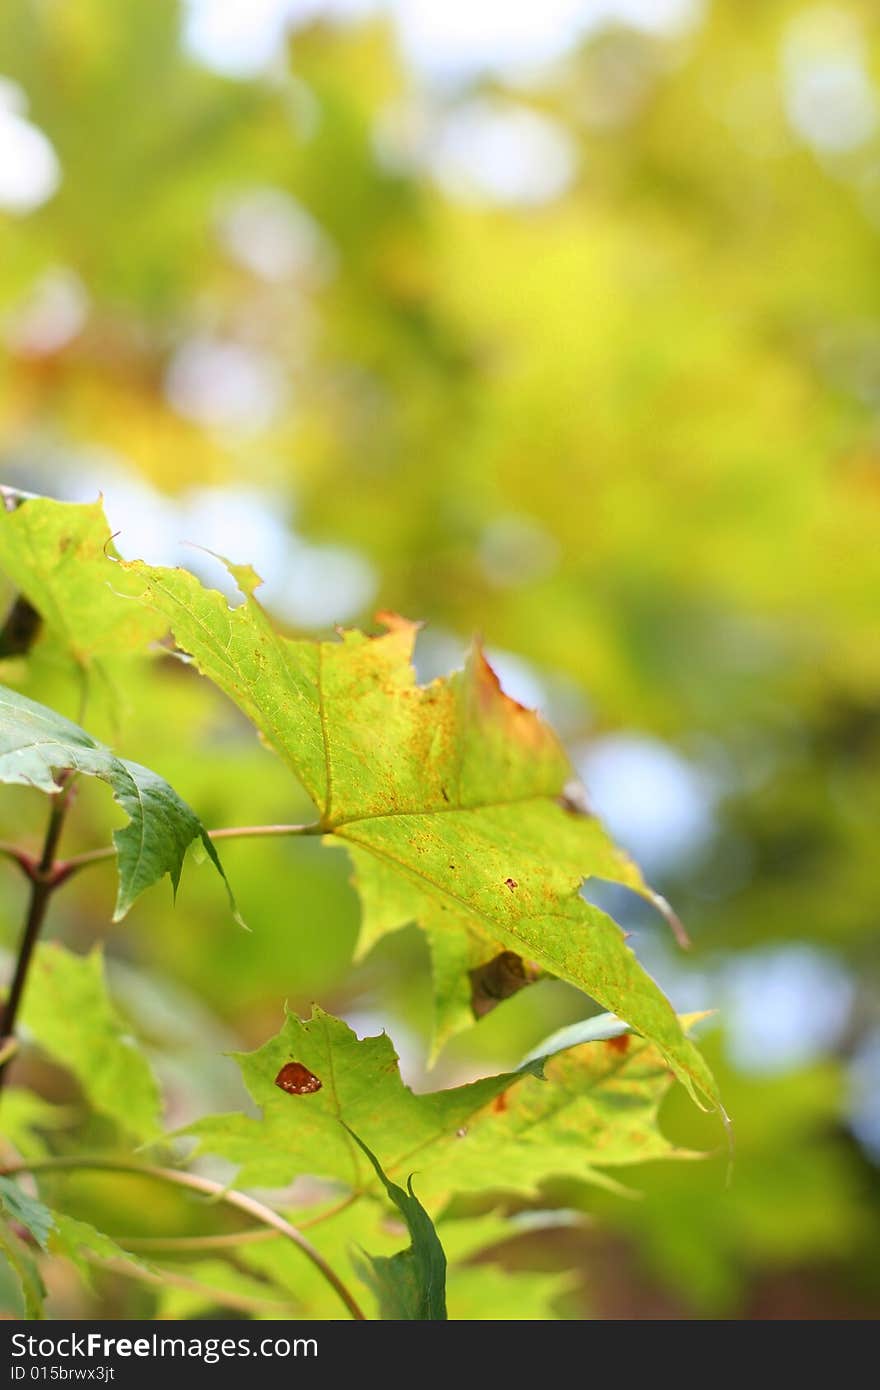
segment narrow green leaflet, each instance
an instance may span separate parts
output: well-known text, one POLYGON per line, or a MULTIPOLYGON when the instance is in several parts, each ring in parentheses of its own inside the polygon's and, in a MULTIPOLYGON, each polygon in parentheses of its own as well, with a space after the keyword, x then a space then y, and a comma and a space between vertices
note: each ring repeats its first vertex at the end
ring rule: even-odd
POLYGON ((101 502, 76 506, 44 498, 25 498, 11 512, 0 506, 0 567, 38 613, 46 629, 81 668, 88 668, 95 659, 144 649, 151 640, 161 637, 165 623, 122 595, 124 579, 113 584, 115 552, 101 502))
POLYGON ((0 1177, 0 1206, 8 1218, 17 1222, 27 1230, 42 1250, 47 1251, 49 1236, 54 1227, 54 1220, 51 1212, 42 1202, 28 1194, 12 1178, 0 1177))
MULTIPOLYGON (((500 1215, 450 1219, 442 1214, 436 1224, 437 1234, 447 1254, 447 1309, 449 1319, 544 1318, 558 1315, 550 1303, 571 1286, 571 1275, 502 1269, 495 1263, 483 1263, 486 1248, 510 1238, 510 1224, 500 1215)), ((378 1197, 366 1197, 323 1218, 308 1234, 332 1268, 343 1271, 361 1248, 392 1258, 405 1238, 405 1222, 390 1220, 386 1200, 378 1197)), ((291 1242, 280 1238, 241 1246, 236 1253, 236 1262, 265 1276, 290 1295, 299 1316, 316 1319, 339 1319, 338 1297, 291 1242)), ((380 1317, 380 1306, 371 1288, 367 1288, 362 1302, 368 1317, 380 1317)), ((314 1208, 290 1214, 294 1224, 302 1224, 315 1216, 314 1208)))
POLYGON ((382 1152, 386 1174, 403 1178, 415 1173, 422 1196, 437 1204, 454 1192, 497 1190, 532 1196, 549 1176, 566 1176, 613 1186, 605 1171, 653 1159, 690 1156, 667 1141, 656 1124, 659 1106, 673 1079, 658 1048, 634 1035, 579 1046, 522 1069, 449 1090, 415 1095, 401 1081, 396 1055, 386 1034, 359 1041, 347 1025, 316 1008, 307 1021, 289 1014, 280 1033, 258 1050, 238 1058, 248 1090, 263 1112, 260 1119, 238 1113, 204 1118, 185 1131, 199 1139, 199 1151, 222 1156, 239 1166, 238 1182, 245 1186, 284 1186, 301 1173, 339 1180, 355 1191, 375 1190, 374 1174, 346 1129, 353 1130, 370 1150, 382 1152), (293 1063, 303 1087, 295 1094, 282 1087, 293 1063))
POLYGON ((75 1265, 87 1283, 91 1282, 92 1269, 96 1264, 111 1267, 123 1266, 133 1272, 152 1273, 154 1268, 120 1246, 110 1237, 90 1224, 54 1209, 52 1213, 53 1228, 49 1238, 49 1254, 65 1257, 75 1265))
POLYGON ((20 1286, 27 1318, 42 1318, 45 1293, 37 1264, 29 1250, 8 1224, 10 1220, 25 1228, 44 1255, 66 1257, 72 1261, 86 1280, 90 1280, 92 1266, 96 1263, 117 1267, 121 1265, 141 1273, 152 1274, 158 1281, 160 1275, 91 1224, 49 1208, 41 1201, 24 1192, 18 1184, 7 1178, 0 1178, 0 1210, 7 1219, 0 1215, 0 1250, 6 1257, 20 1286))
MULTIPOLYGON (((155 568, 138 562, 122 566, 128 576, 141 576, 143 603, 166 618, 177 642, 203 672, 234 700, 295 774, 317 805, 323 830, 354 852, 361 889, 368 905, 386 894, 389 876, 398 880, 394 915, 383 907, 382 930, 424 918, 428 898, 432 931, 460 932, 462 920, 486 942, 486 960, 502 946, 576 985, 655 1043, 691 1093, 721 1108, 714 1080, 696 1048, 687 1040, 668 1001, 637 961, 616 924, 579 894, 584 879, 592 876, 624 883, 654 900, 635 866, 614 847, 600 824, 566 795, 572 772, 557 738, 538 716, 507 698, 480 650, 474 652, 466 670, 420 688, 411 663, 416 625, 385 614, 386 633, 372 639, 353 631, 328 644, 287 640, 277 632, 253 596, 255 575, 232 568, 246 595, 236 609, 186 571, 155 568)), ((373 938, 381 932, 375 919, 366 928, 373 938)))
POLYGON ((168 873, 176 893, 187 848, 198 839, 211 861, 226 883, 219 857, 202 823, 168 783, 147 768, 120 758, 72 722, 53 711, 5 687, 0 687, 0 782, 27 785, 53 795, 61 790, 57 777, 67 771, 98 778, 110 785, 114 798, 129 817, 129 824, 113 834, 118 863, 119 885, 113 921, 121 920, 141 893, 168 873))
POLYGON ((368 1158, 388 1196, 404 1218, 411 1240, 410 1247, 389 1257, 365 1254, 358 1264, 360 1275, 373 1290, 379 1302, 380 1316, 383 1320, 446 1320, 446 1256, 432 1221, 414 1194, 410 1177, 406 1190, 390 1181, 377 1158, 356 1134, 346 1126, 350 1135, 368 1158))
POLYGON ((23 1022, 30 1035, 57 1064, 75 1076, 92 1108, 116 1121, 125 1132, 142 1141, 157 1137, 162 1103, 157 1084, 145 1057, 128 1034, 108 997, 101 951, 97 947, 87 956, 77 956, 55 943, 41 944, 35 953, 23 1011, 23 1022))
POLYGON ((44 1315, 43 1305, 45 1296, 45 1290, 35 1261, 30 1251, 4 1218, 0 1215, 0 1252, 5 1258, 20 1290, 25 1317, 33 1320, 42 1319, 44 1315))
MULTIPOLYGON (((618 1038, 629 1032, 628 1026, 612 1014, 602 1013, 557 1029, 531 1049, 524 1060, 543 1058, 585 1042, 606 1041, 613 1038, 618 1038)), ((697 1022, 710 1015, 705 1012, 682 1016, 681 1021, 686 1032, 697 1022)))

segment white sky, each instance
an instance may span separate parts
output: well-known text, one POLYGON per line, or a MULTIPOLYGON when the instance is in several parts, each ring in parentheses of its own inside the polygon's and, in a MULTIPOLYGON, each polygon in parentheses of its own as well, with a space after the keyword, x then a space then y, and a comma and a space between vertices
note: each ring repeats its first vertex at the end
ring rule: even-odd
POLYGON ((285 29, 323 15, 355 18, 379 11, 392 13, 405 56, 421 76, 454 80, 477 72, 531 68, 561 56, 572 43, 608 21, 618 20, 652 33, 686 27, 698 20, 704 0, 187 0, 186 43, 191 52, 208 65, 231 75, 248 76, 267 66, 276 54, 285 29))

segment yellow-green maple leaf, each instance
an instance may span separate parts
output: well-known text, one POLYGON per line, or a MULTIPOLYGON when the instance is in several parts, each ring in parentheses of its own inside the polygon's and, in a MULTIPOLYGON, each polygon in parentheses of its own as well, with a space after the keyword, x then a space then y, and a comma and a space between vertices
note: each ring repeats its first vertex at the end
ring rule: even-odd
POLYGON ((444 933, 485 940, 487 960, 502 944, 583 990, 656 1044, 691 1093, 719 1105, 713 1078, 698 1051, 684 1035, 672 1007, 629 949, 617 924, 579 894, 583 880, 592 876, 622 882, 647 893, 636 867, 614 847, 597 818, 574 809, 564 795, 572 773, 560 743, 540 717, 507 697, 478 648, 464 671, 420 687, 411 660, 417 625, 393 615, 382 615, 386 631, 375 638, 349 631, 333 642, 290 640, 279 634, 253 595, 254 575, 234 571, 246 594, 237 609, 186 571, 134 563, 124 565, 126 575, 142 577, 142 602, 165 616, 178 644, 240 707, 289 766, 315 802, 323 832, 352 851, 367 906, 367 933, 411 920, 424 923, 435 940, 444 933), (384 924, 375 922, 375 902, 383 903, 384 924))

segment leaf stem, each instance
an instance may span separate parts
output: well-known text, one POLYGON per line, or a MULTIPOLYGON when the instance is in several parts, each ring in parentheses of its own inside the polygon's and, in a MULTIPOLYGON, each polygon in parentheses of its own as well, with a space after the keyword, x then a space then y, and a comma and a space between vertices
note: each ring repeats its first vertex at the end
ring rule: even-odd
POLYGON ((21 1162, 3 1166, 0 1172, 4 1176, 12 1176, 21 1172, 33 1173, 59 1171, 65 1169, 87 1169, 123 1172, 172 1183, 207 1195, 215 1200, 243 1211, 265 1226, 286 1237, 299 1248, 318 1270, 338 1295, 354 1320, 367 1320, 364 1313, 346 1286, 318 1251, 299 1230, 277 1212, 252 1197, 205 1177, 180 1170, 113 1159, 65 1156, 33 1162, 21 1162))
POLYGON ((299 1223, 302 1230, 309 1229, 331 1219, 358 1201, 363 1194, 361 1191, 353 1191, 343 1199, 334 1205, 299 1223))
MULTIPOLYGON (((242 838, 259 838, 316 835, 324 833, 323 826, 316 824, 282 824, 224 827, 207 831, 208 837, 213 841, 242 838)), ((114 857, 116 853, 115 846, 106 846, 71 856, 58 866, 59 875, 65 879, 82 869, 114 857)), ((21 852, 0 845, 0 852, 9 852, 12 858, 20 858, 21 852)))
POLYGON ((50 815, 40 858, 27 870, 31 883, 27 913, 19 947, 14 975, 0 1021, 0 1046, 6 1058, 0 1064, 0 1092, 3 1086, 14 1051, 9 1048, 14 1039, 17 1019, 33 955, 45 918, 50 898, 60 881, 56 874, 55 857, 74 783, 70 779, 59 793, 51 798, 50 815))
POLYGON ((196 1236, 168 1237, 116 1237, 117 1244, 134 1253, 160 1252, 170 1254, 229 1249, 233 1249, 246 1244, 260 1243, 278 1238, 275 1229, 260 1226, 235 1232, 196 1236))
POLYGON ((318 822, 306 824, 278 824, 247 826, 235 826, 210 830, 207 832, 210 839, 215 840, 242 838, 258 838, 279 836, 319 835, 325 833, 325 828, 318 822))
MULTIPOLYGON (((172 1253, 234 1248, 244 1244, 260 1243, 277 1238, 277 1231, 262 1226, 235 1232, 198 1236, 168 1237, 117 1237, 117 1242, 127 1250, 134 1252, 148 1252, 152 1251, 172 1253)), ((304 1231, 331 1219, 352 1205, 363 1194, 355 1192, 350 1194, 343 1200, 298 1223, 297 1229, 304 1231)))
POLYGON ((10 842, 0 841, 0 855, 8 858, 16 863, 26 877, 32 878, 35 867, 35 861, 32 855, 10 842))

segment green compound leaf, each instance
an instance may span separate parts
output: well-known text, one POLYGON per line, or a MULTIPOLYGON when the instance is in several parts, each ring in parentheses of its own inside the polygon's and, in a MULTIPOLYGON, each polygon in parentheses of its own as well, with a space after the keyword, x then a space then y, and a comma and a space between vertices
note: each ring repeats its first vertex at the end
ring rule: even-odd
POLYGON ((374 638, 346 631, 338 642, 291 641, 280 636, 254 598, 255 575, 231 567, 246 596, 236 609, 188 573, 137 563, 119 567, 142 582, 142 602, 166 619, 177 642, 203 672, 234 700, 299 779, 316 804, 324 831, 352 851, 365 904, 366 940, 413 920, 427 926, 430 936, 467 934, 458 961, 443 953, 444 1027, 457 1026, 475 939, 482 941, 484 962, 505 948, 579 987, 656 1044, 693 1096, 721 1109, 715 1082, 699 1052, 685 1037, 670 1004, 630 951, 617 924, 579 894, 588 876, 621 882, 654 900, 635 865, 617 850, 596 818, 583 812, 567 793, 572 771, 558 740, 538 716, 507 697, 479 649, 465 671, 423 687, 417 685, 411 660, 417 627, 393 615, 383 616, 387 632, 374 638))
POLYGON ((375 1155, 353 1130, 345 1126, 351 1137, 368 1158, 390 1199, 403 1216, 411 1239, 410 1247, 391 1256, 372 1256, 364 1252, 364 1258, 358 1262, 358 1273, 377 1296, 382 1320, 446 1320, 446 1256, 431 1219, 413 1193, 411 1177, 407 1179, 407 1191, 390 1181, 375 1155))
POLYGON ((23 1022, 30 1035, 56 1063, 75 1076, 92 1108, 116 1121, 125 1132, 142 1141, 154 1138, 159 1134, 161 1103, 158 1087, 147 1060, 128 1035, 108 996, 101 951, 97 947, 87 956, 77 956, 56 943, 39 945, 34 957, 23 1012, 23 1022))
POLYGON ((184 1132, 199 1139, 199 1150, 224 1157, 239 1167, 237 1182, 245 1186, 282 1187, 301 1174, 339 1180, 355 1192, 375 1191, 375 1175, 346 1130, 354 1130, 363 1145, 383 1154, 385 1174, 404 1179, 415 1173, 422 1197, 438 1204, 454 1192, 506 1191, 532 1196, 549 1176, 568 1176, 606 1186, 618 1186, 604 1171, 649 1160, 692 1156, 671 1144, 658 1129, 658 1109, 673 1080, 659 1048, 636 1036, 584 1044, 521 1069, 448 1090, 416 1095, 403 1084, 392 1044, 386 1035, 359 1040, 345 1023, 316 1008, 308 1020, 289 1014, 280 1033, 257 1051, 237 1057, 248 1089, 263 1113, 260 1119, 238 1113, 203 1118, 184 1132), (306 1080, 297 1094, 281 1086, 292 1063, 306 1080))
POLYGON ((122 919, 140 894, 168 873, 176 894, 186 851, 198 839, 230 892, 219 857, 200 820, 166 781, 148 769, 119 757, 72 722, 57 713, 5 687, 0 687, 0 782, 30 786, 52 795, 60 792, 59 773, 75 773, 98 778, 110 785, 114 798, 129 817, 129 824, 113 834, 118 863, 119 885, 113 921, 122 919))

